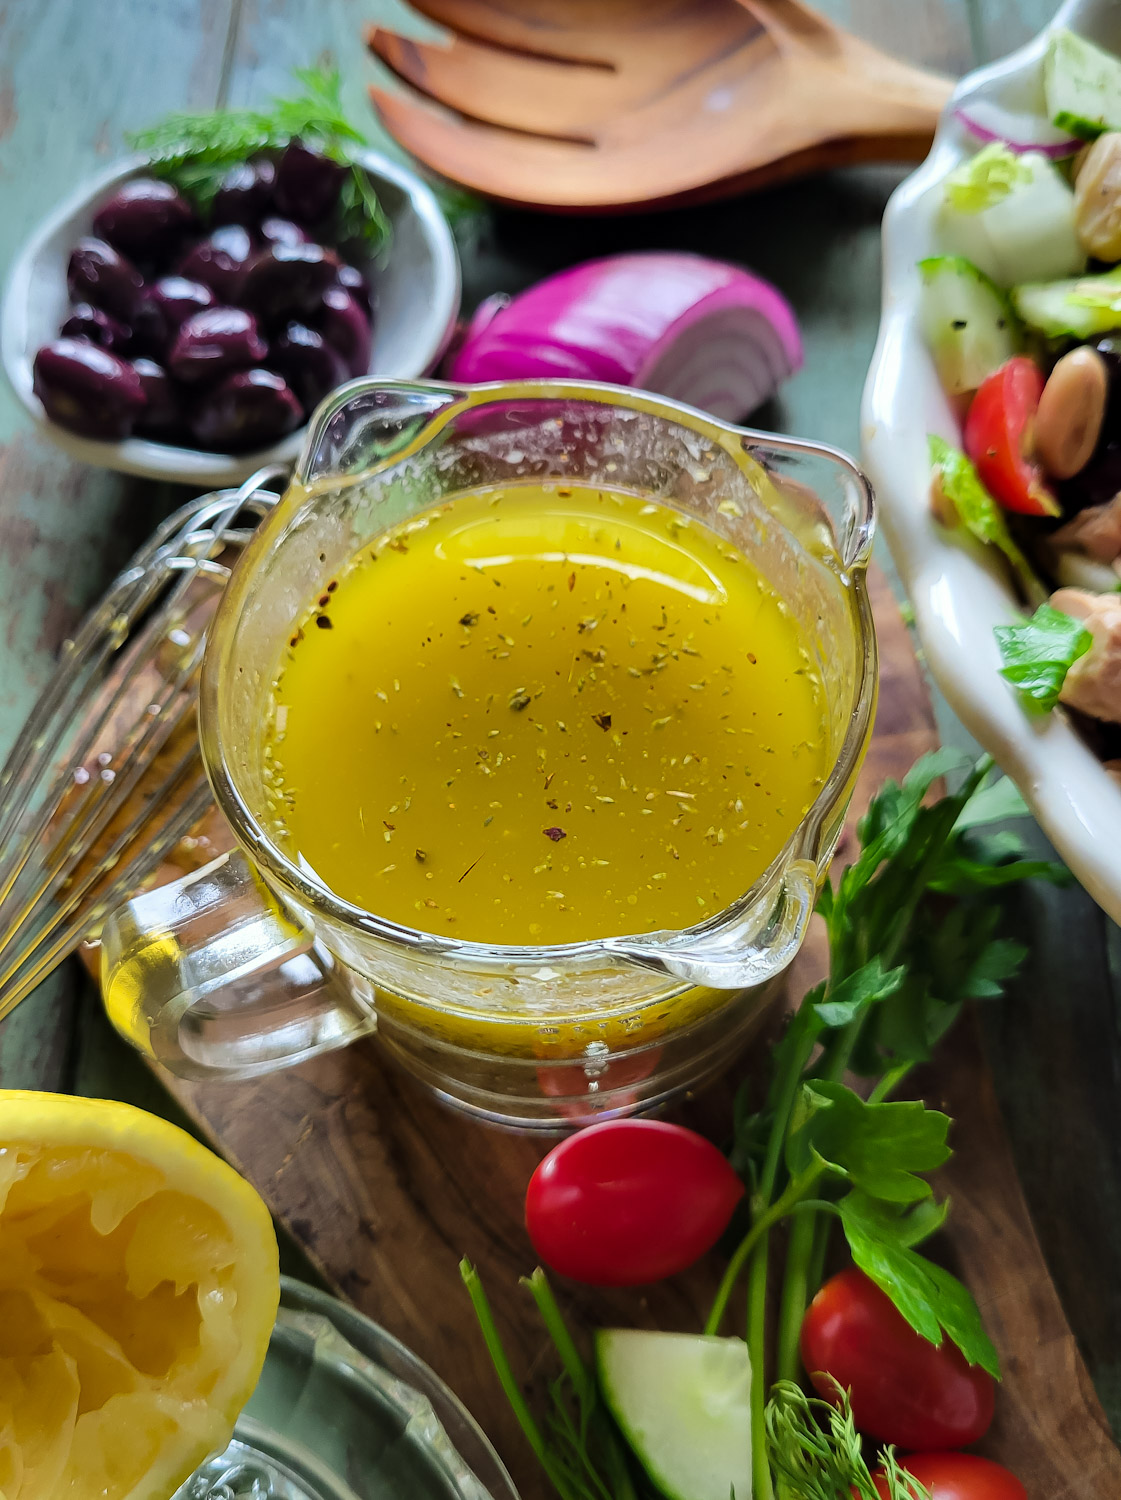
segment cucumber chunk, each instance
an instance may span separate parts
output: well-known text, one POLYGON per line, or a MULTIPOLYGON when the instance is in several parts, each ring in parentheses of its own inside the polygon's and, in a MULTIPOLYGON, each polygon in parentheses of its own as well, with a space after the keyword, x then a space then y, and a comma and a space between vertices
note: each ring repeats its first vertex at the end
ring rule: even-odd
POLYGON ((1066 29, 1058 29, 1052 35, 1043 66, 1044 95, 1048 114, 1056 126, 1083 139, 1091 140, 1107 130, 1121 129, 1121 59, 1066 29))
POLYGON ((598 1381, 610 1411, 653 1483, 671 1500, 752 1500, 750 1395, 752 1372, 746 1344, 741 1339, 633 1330, 598 1331, 595 1342, 598 1381))
POLYGON ((1017 322, 1005 295, 972 262, 961 256, 933 256, 918 262, 922 283, 919 311, 920 326, 944 389, 954 395, 976 390, 983 380, 1019 350, 1020 343, 1017 322))
POLYGON ((1075 276, 1085 269, 1087 259, 1076 234, 1074 196, 1070 185, 1044 153, 1030 151, 1016 155, 994 142, 946 177, 934 226, 937 246, 942 252, 964 256, 1002 288, 1025 282, 1075 276))
POLYGON ((1072 338, 1084 340, 1121 328, 1121 266, 1101 275, 1041 283, 1028 283, 1012 288, 1012 302, 1016 312, 1025 324, 1052 338, 1072 338))

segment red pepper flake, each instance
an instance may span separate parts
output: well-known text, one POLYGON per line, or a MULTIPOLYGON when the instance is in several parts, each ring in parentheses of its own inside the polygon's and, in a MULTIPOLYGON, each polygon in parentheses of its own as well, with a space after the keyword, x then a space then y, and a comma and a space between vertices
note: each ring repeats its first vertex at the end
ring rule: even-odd
POLYGON ((557 800, 551 798, 546 800, 546 805, 553 810, 557 810, 558 804, 557 800))
POLYGON ((604 712, 592 715, 593 722, 604 731, 610 730, 612 723, 612 714, 604 712))
POLYGON ((316 624, 319 629, 333 629, 333 623, 329 617, 321 614, 316 616, 316 624))
POLYGON ((542 833, 553 842, 558 842, 562 840, 566 837, 565 831, 559 827, 553 827, 545 828, 542 833))
POLYGON ((574 590, 576 581, 576 575, 574 571, 569 575, 568 582, 568 589, 570 592, 574 590))
POLYGON ((318 600, 318 604, 320 608, 326 607, 330 601, 330 597, 328 593, 323 593, 318 600))
POLYGON ((337 580, 331 580, 327 585, 327 592, 332 593, 337 589, 338 585, 337 580))
POLYGON ((748 661, 753 665, 757 664, 757 658, 755 654, 751 652, 747 652, 747 657, 748 661))
POLYGON ((390 831, 395 831, 397 826, 387 821, 383 820, 383 827, 390 831))

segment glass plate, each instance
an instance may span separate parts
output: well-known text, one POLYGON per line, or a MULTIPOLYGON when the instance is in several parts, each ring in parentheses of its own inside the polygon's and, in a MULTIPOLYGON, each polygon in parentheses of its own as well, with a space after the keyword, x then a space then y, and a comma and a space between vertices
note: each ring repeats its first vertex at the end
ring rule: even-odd
POLYGON ((172 1500, 519 1500, 513 1482, 485 1435, 452 1392, 415 1355, 368 1318, 328 1295, 289 1278, 283 1278, 280 1308, 259 1385, 235 1426, 234 1438, 224 1452, 209 1460, 180 1489, 172 1500))

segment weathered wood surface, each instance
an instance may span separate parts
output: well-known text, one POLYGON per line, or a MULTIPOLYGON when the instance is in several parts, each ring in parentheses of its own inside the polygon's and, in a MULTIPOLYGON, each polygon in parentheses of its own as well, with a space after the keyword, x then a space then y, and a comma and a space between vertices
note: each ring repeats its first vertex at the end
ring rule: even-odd
MULTIPOLYGON (((0 281, 23 236, 46 210, 121 151, 121 130, 148 123, 167 109, 261 100, 284 86, 290 67, 328 51, 341 63, 348 106, 380 136, 365 106, 365 87, 379 75, 360 46, 361 29, 370 21, 431 36, 398 0, 97 0, 9 0, 0 14, 0 281)), ((1050 1267, 1107 1409, 1121 1428, 1121 1303, 1113 1270, 1121 1261, 1121 1049, 1117 1036, 1118 931, 1077 891, 1028 898, 1022 921, 1035 941, 1033 963, 1010 1005, 985 1011, 986 1046, 1011 1137, 1014 1159, 1050 1267)), ((795 303, 808 351, 805 368, 763 416, 769 425, 856 449, 859 390, 875 337, 879 298, 879 220, 897 171, 862 169, 834 173, 725 204, 625 221, 544 220, 529 214, 497 214, 464 261, 466 304, 498 288, 514 291, 551 269, 590 255, 639 246, 677 246, 738 260, 774 280, 795 303)), ((0 384, 0 752, 5 751, 49 669, 59 641, 135 543, 185 495, 73 465, 36 434, 0 384)), ((68 970, 43 987, 0 1030, 0 1083, 116 1095, 172 1112, 172 1104, 107 1027, 94 1001, 68 970)), ((1051 0, 818 0, 832 19, 912 62, 954 74, 1019 45, 1050 16, 1051 0)), ((964 743, 961 727, 940 707, 942 736, 964 743)))
MULTIPOLYGON (((455 1268, 464 1253, 479 1267, 516 1365, 539 1381, 552 1373, 547 1344, 518 1280, 535 1262, 521 1219, 525 1184, 545 1148, 539 1143, 466 1124, 384 1060, 370 1041, 289 1072, 244 1084, 193 1084, 164 1079, 197 1127, 235 1161, 331 1285, 413 1347, 463 1394, 511 1469, 525 1500, 545 1500, 545 1487, 490 1368, 455 1268)), ((954 1198, 948 1250, 982 1304, 1006 1372, 997 1421, 984 1449, 1019 1474, 1031 1495, 1057 1500, 1091 1500, 1121 1489, 1121 1462, 1035 1239, 1012 1163, 975 1025, 970 1017, 923 1083, 955 1115, 957 1154, 943 1174, 942 1189, 954 1198)), ((873 790, 888 776, 899 777, 936 739, 929 699, 903 623, 882 573, 873 573, 872 587, 881 651, 881 694, 875 734, 850 815, 849 831, 873 790)), ((686 1277, 638 1293, 593 1291, 564 1284, 563 1295, 587 1326, 633 1324, 694 1331, 702 1325, 721 1269, 712 1256, 686 1277)), ((726 1077, 675 1114, 720 1139, 728 1135, 734 1086, 757 1066, 765 1049, 757 1045, 726 1077)), ((797 998, 826 967, 820 931, 796 964, 789 990, 797 998)))

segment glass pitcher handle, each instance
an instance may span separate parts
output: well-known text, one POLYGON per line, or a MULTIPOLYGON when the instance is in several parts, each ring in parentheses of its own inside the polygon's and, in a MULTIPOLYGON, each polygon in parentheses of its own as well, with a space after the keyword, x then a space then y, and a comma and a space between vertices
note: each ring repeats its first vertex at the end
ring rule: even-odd
POLYGON ((310 930, 286 913, 242 853, 235 850, 174 882, 133 897, 106 920, 101 935, 101 988, 106 1009, 116 1029, 131 1043, 181 1077, 243 1079, 271 1071, 347 1044, 377 1028, 373 986, 339 963, 310 930))

